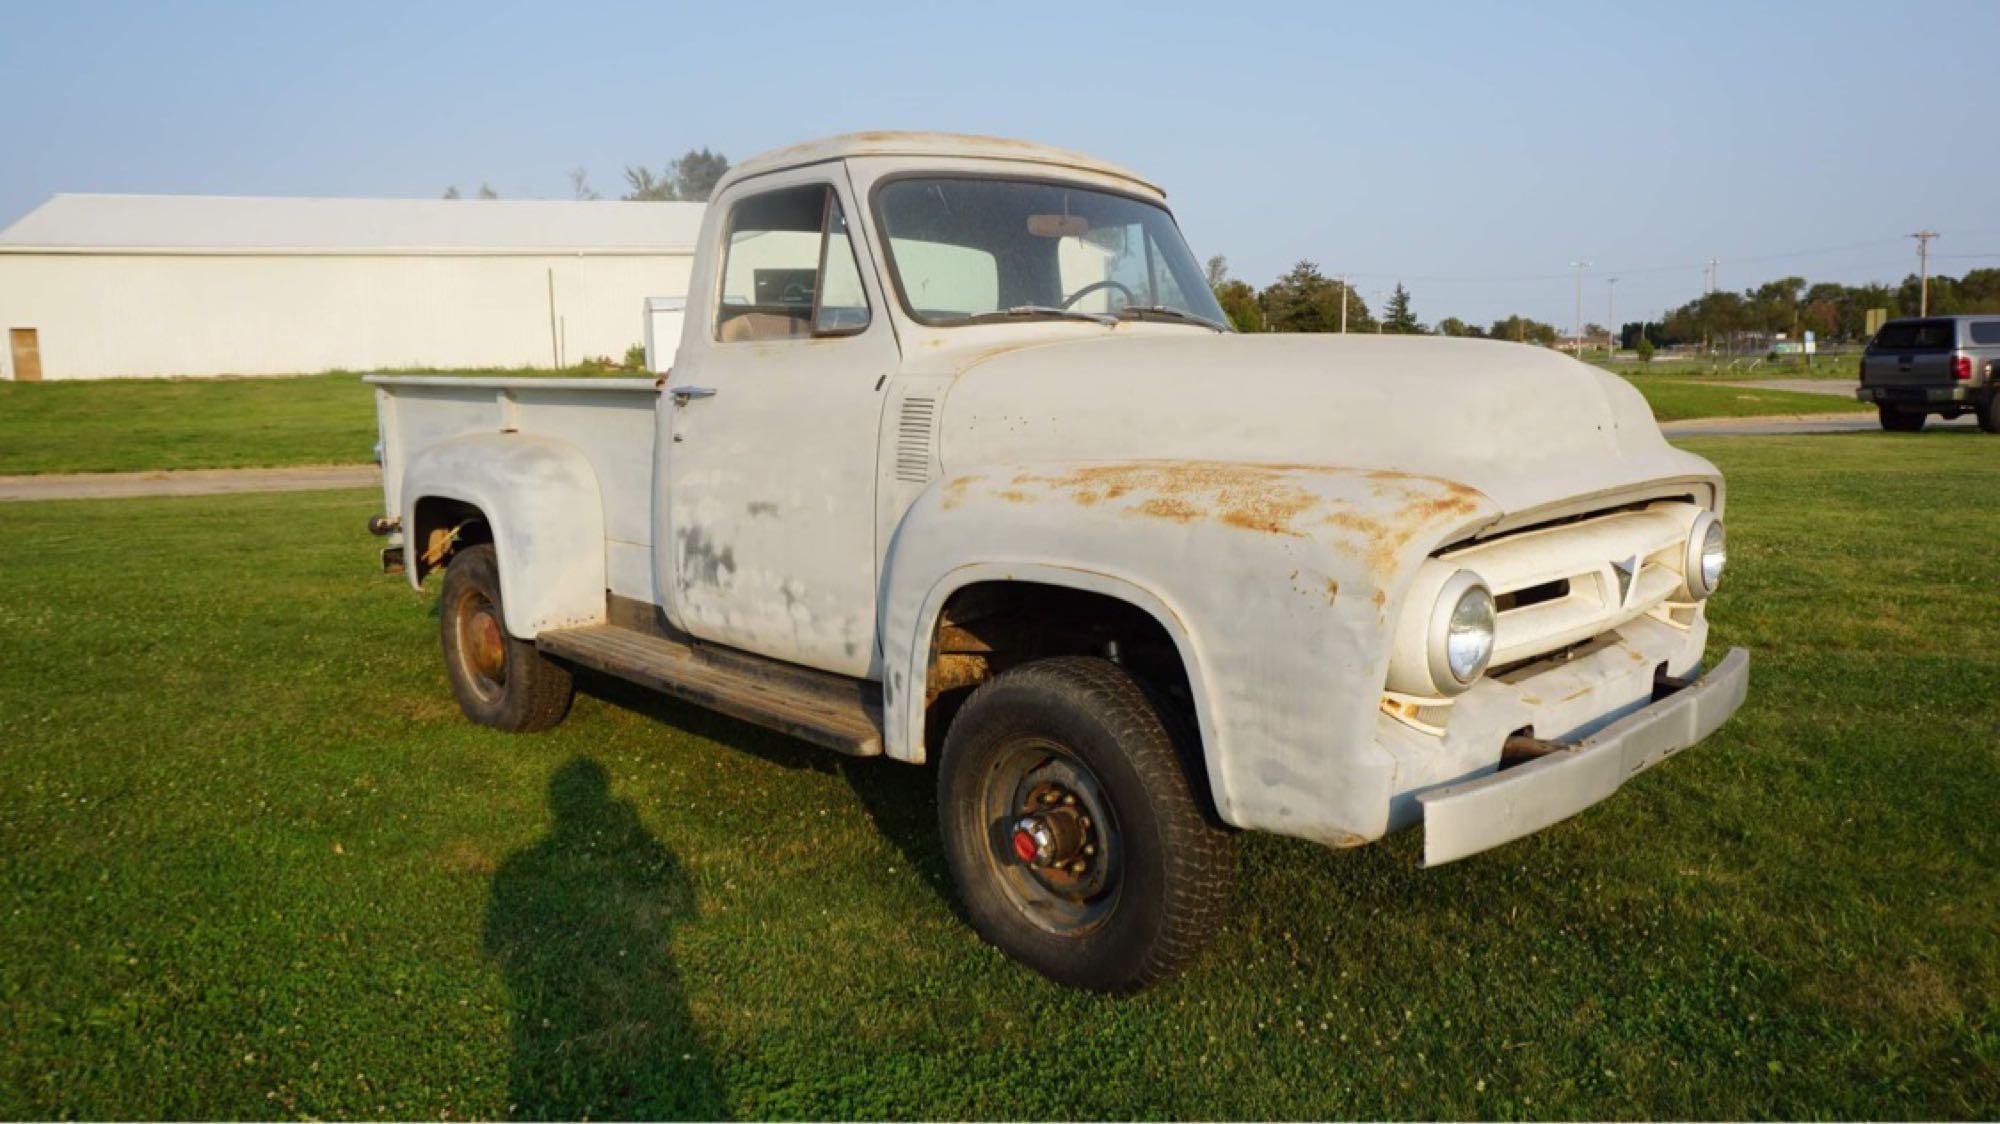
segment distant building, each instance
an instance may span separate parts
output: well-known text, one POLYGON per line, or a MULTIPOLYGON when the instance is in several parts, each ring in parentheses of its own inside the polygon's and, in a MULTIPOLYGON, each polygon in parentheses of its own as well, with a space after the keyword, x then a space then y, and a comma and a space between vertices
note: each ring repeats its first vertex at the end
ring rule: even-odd
POLYGON ((10 345, 0 351, 0 376, 17 379, 306 373, 337 369, 553 366, 596 356, 621 357, 644 337, 646 298, 685 295, 703 203, 350 199, 59 194, 0 233, 0 321, 10 345))

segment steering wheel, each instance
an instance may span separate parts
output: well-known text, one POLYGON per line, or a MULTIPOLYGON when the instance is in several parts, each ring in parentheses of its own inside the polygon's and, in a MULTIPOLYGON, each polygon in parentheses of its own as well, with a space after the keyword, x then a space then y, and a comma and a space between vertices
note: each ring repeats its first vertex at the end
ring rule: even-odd
POLYGON ((1130 288, 1115 280, 1107 279, 1087 284, 1062 300, 1059 307, 1066 310, 1070 308, 1083 297, 1101 289, 1115 288, 1124 294, 1128 306, 1136 302, 1136 296, 1130 288))

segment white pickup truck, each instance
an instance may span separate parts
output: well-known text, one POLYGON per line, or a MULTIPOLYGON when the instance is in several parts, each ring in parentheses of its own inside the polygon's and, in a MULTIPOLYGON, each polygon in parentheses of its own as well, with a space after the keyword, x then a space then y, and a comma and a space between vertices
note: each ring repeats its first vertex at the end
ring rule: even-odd
POLYGON ((1667 445, 1642 398, 1618 378, 1541 348, 1462 339, 1238 334, 1229 330, 1157 187, 1132 172, 1074 153, 992 138, 879 132, 807 144, 752 159, 724 178, 706 215, 672 373, 654 380, 376 378, 390 565, 415 585, 442 570, 441 640, 451 685, 470 719, 510 731, 545 729, 566 715, 577 666, 624 678, 845 753, 937 763, 938 809, 947 857, 974 926, 1005 952, 1060 981, 1109 991, 1143 988, 1184 962, 1219 923, 1230 900, 1232 829, 1258 829, 1348 848, 1421 824, 1426 865, 1449 862, 1555 824, 1718 727, 1745 697, 1749 659, 1739 648, 1702 674, 1708 598, 1724 568, 1723 483, 1712 464, 1667 445))

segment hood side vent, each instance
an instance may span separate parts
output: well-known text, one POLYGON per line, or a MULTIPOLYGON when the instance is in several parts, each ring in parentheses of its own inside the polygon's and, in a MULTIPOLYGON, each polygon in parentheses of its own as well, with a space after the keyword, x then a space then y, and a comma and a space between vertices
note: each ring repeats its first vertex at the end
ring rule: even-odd
POLYGON ((906 397, 901 404, 896 443, 895 478, 902 482, 922 484, 930 480, 936 408, 936 399, 932 397, 906 397))

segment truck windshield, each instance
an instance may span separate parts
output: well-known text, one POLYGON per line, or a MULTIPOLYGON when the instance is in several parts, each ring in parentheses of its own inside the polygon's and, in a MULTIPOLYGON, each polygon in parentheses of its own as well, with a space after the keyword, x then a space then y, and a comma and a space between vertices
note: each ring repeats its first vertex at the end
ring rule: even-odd
POLYGON ((906 311, 921 323, 943 326, 1008 320, 1123 317, 1217 327, 1227 324, 1201 270, 1165 208, 1113 192, 1036 181, 943 177, 897 179, 877 190, 877 217, 888 244, 893 276, 906 311))

